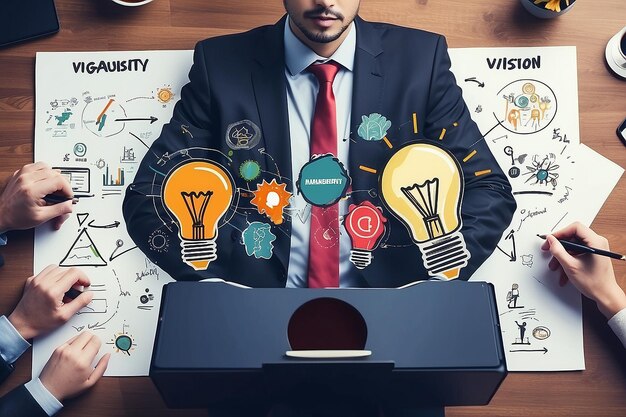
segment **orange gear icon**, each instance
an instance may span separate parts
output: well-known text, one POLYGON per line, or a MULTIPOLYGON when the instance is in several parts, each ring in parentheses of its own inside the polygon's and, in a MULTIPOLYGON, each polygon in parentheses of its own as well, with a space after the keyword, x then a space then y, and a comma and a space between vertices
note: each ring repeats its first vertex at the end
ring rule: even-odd
POLYGON ((257 185, 257 190, 252 192, 254 196, 251 202, 257 209, 260 214, 266 214, 274 224, 278 225, 283 223, 283 210, 289 203, 289 199, 292 194, 286 190, 286 184, 282 183, 278 184, 274 178, 269 184, 265 180, 259 185, 257 185))

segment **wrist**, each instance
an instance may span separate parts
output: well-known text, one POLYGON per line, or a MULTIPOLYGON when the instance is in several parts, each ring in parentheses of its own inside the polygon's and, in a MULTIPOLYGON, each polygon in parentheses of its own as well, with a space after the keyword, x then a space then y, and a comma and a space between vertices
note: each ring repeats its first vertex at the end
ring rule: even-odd
POLYGON ((609 291, 609 295, 596 301, 597 306, 601 313, 608 319, 609 319, 626 307, 626 295, 619 285, 616 284, 614 288, 609 291))
POLYGON ((30 328, 25 320, 22 320, 21 317, 14 312, 7 317, 8 320, 22 337, 23 339, 28 340, 34 338, 36 334, 33 329, 30 328))
POLYGON ((54 385, 54 383, 50 383, 52 382, 46 380, 45 377, 40 376, 39 378, 43 387, 56 399, 60 402, 62 403, 65 399, 61 392, 58 391, 54 385))

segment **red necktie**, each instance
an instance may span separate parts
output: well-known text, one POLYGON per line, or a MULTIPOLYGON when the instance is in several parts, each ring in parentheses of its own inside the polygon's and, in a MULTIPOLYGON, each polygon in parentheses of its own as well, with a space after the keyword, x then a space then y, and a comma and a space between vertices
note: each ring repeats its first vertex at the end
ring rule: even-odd
MULTIPOLYGON (((326 207, 313 206, 311 211, 308 274, 308 286, 312 288, 339 287, 339 235, 338 204, 326 207)), ((311 127, 310 156, 330 153, 337 158, 337 134, 336 105, 332 87, 334 79, 340 68, 340 64, 330 61, 323 64, 311 65, 307 69, 315 75, 319 83, 319 91, 317 96, 315 110, 311 127)))

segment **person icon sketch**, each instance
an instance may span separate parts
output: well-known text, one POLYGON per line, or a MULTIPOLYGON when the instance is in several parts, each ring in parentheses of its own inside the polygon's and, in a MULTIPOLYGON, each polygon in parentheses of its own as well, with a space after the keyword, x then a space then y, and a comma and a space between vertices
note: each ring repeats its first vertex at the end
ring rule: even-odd
POLYGON ((514 344, 530 344, 530 343, 527 338, 526 340, 524 337, 526 330, 527 323, 525 321, 521 324, 516 320, 515 322, 519 328, 520 334, 519 343, 517 340, 514 344))
POLYGON ((523 308, 523 306, 517 306, 517 301, 519 297, 519 286, 517 283, 513 283, 511 289, 507 294, 508 308, 523 308))
POLYGON ((508 115, 508 122, 513 125, 515 130, 517 130, 520 117, 521 117, 520 112, 519 110, 515 109, 511 109, 508 115))
POLYGON ((533 108, 531 111, 531 113, 532 127, 536 129, 540 127, 540 113, 539 109, 533 108))

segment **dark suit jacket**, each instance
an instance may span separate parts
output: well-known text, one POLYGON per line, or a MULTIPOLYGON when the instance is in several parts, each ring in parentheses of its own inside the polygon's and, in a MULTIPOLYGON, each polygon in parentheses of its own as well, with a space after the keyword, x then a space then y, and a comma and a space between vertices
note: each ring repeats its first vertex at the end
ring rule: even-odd
MULTIPOLYGON (((45 412, 34 399, 24 385, 21 385, 0 398, 0 417, 48 417, 45 412)), ((0 383, 4 382, 4 380, 0 379, 0 383)), ((0 361, 4 360, 0 357, 0 361)))
MULTIPOLYGON (((130 235, 147 256, 178 280, 196 280, 215 276, 255 287, 283 287, 286 283, 290 244, 291 223, 289 218, 280 226, 272 225, 272 231, 277 237, 272 258, 268 260, 248 257, 240 240, 248 221, 270 222, 267 218, 250 210, 247 216, 230 212, 223 217, 231 219, 220 228, 217 243, 218 259, 211 263, 207 271, 195 271, 181 261, 177 227, 171 223, 158 197, 163 176, 154 172, 166 173, 183 160, 180 156, 158 160, 166 152, 170 156, 184 148, 205 147, 221 151, 190 151, 189 156, 207 158, 218 162, 232 171, 236 186, 242 189, 257 189, 237 175, 238 165, 247 160, 257 160, 264 171, 276 172, 278 167, 289 192, 294 193, 297 173, 292 173, 286 93, 283 35, 285 17, 275 25, 257 28, 245 33, 208 39, 197 43, 189 83, 184 87, 172 117, 141 163, 134 181, 127 190, 123 210, 130 235), (233 151, 231 161, 224 157, 230 150, 225 141, 227 126, 244 118, 253 122, 262 130, 262 140, 254 149, 233 151), (160 245, 149 244, 156 234, 162 234, 169 241, 165 251, 162 246, 163 237, 158 237, 160 245)), ((378 190, 378 176, 359 169, 361 165, 381 170, 392 153, 382 142, 363 141, 356 134, 363 114, 380 113, 394 124, 387 135, 396 148, 409 141, 434 140, 462 161, 473 149, 476 155, 461 165, 464 173, 465 193, 462 209, 463 233, 471 258, 459 277, 466 280, 492 252, 511 219, 515 206, 509 183, 472 120, 452 73, 444 37, 427 32, 380 23, 370 23, 356 18, 357 42, 355 57, 349 166, 353 190, 378 190), (418 133, 414 134, 412 114, 417 113, 418 133), (475 172, 490 169, 491 174, 476 177, 475 172), (443 140, 438 140, 444 127, 447 131, 443 140)), ((388 225, 387 247, 375 250, 372 264, 361 271, 363 286, 394 287, 429 277, 423 266, 420 251, 412 241, 407 229, 387 210, 388 225)), ((379 197, 360 192, 352 195, 355 205, 367 198, 378 206, 384 206, 379 197)), ((233 200, 233 206, 250 207, 248 196, 233 200)), ((265 176, 268 182, 277 176, 265 176)))

